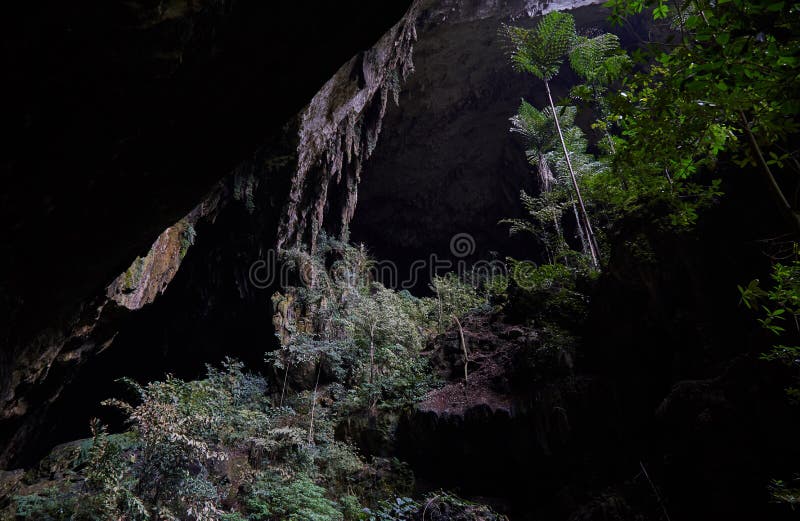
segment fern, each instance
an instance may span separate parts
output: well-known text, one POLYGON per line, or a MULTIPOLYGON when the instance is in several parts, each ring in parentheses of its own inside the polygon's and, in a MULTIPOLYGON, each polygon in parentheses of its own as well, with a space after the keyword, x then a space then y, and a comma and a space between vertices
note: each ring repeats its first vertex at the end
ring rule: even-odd
POLYGON ((576 37, 574 44, 569 53, 570 65, 577 74, 591 83, 607 83, 619 78, 630 63, 630 58, 622 50, 619 43, 619 39, 615 34, 605 33, 593 38, 583 37, 576 37))
POLYGON ((524 28, 511 26, 503 26, 505 32, 512 45, 511 60, 516 69, 523 72, 530 72, 540 79, 550 81, 558 72, 575 39, 575 27, 574 18, 570 14, 556 11, 544 16, 533 30, 529 30, 524 28))

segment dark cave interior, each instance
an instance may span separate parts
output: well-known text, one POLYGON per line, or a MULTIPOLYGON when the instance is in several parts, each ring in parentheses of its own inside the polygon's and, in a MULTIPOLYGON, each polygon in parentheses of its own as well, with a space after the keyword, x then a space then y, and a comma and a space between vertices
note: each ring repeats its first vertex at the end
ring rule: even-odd
MULTIPOLYGON (((151 23, 158 8, 145 1, 117 10, 99 2, 91 17, 70 9, 23 8, 9 37, 10 70, 27 81, 11 82, 19 101, 6 122, 16 132, 3 166, 9 180, 0 202, 10 238, 3 241, 0 289, 3 341, 0 370, 4 385, 15 377, 15 363, 39 334, 72 322, 74 308, 83 314, 137 255, 144 256, 155 236, 219 192, 224 203, 196 223, 193 242, 157 300, 133 311, 109 302, 99 307, 89 358, 60 358, 35 385, 26 381, 4 393, 31 410, 24 415, 3 414, 0 441, 9 443, 7 468, 32 468, 57 444, 87 437, 90 419, 100 416, 114 432, 126 429, 125 417, 99 403, 126 393, 121 377, 145 383, 170 375, 191 381, 229 356, 277 380, 264 364, 264 354, 282 347, 276 335, 274 293, 282 289, 280 279, 260 288, 252 284, 253 263, 275 250, 298 163, 295 115, 342 63, 374 42, 403 15, 411 2, 280 4, 239 0, 188 7, 166 23, 151 23), (238 172, 253 170, 258 181, 242 200, 238 172), (62 48, 56 55, 39 46, 42 41, 62 48), (94 41, 110 42, 103 52, 93 50, 94 41)), ((511 519, 624 519, 620 517, 574 517, 575 505, 621 495, 639 512, 660 512, 664 507, 656 489, 667 491, 673 519, 792 519, 792 513, 769 506, 768 480, 797 470, 800 420, 779 383, 792 378, 793 369, 758 362, 758 354, 771 343, 741 304, 736 285, 769 274, 770 262, 763 254, 765 238, 782 237, 786 229, 765 191, 737 176, 733 158, 723 157, 716 166, 725 196, 691 231, 676 236, 654 228, 660 208, 650 206, 604 230, 609 265, 580 289, 590 296, 585 320, 574 322, 576 350, 568 368, 550 366, 546 379, 523 364, 510 364, 494 384, 514 396, 514 414, 479 406, 459 416, 420 411, 399 416, 395 440, 388 444, 371 420, 359 435, 362 453, 407 460, 422 494, 449 489, 510 514, 511 519), (647 243, 657 260, 638 258, 631 244, 647 243), (548 403, 569 410, 569 422, 541 406, 548 403)), ((445 22, 446 7, 428 1, 418 18, 413 73, 379 119, 380 137, 358 174, 357 205, 348 231, 351 242, 364 244, 376 259, 393 263, 402 282, 416 261, 437 257, 454 265, 509 257, 543 262, 542 247, 525 235, 510 236, 499 220, 524 216, 518 192, 539 190, 522 143, 507 130, 521 98, 544 105, 543 90, 509 67, 498 29, 507 11, 474 17, 484 3, 476 0, 445 22), (472 245, 467 256, 454 254, 451 239, 466 233, 472 245)), ((579 27, 589 32, 614 31, 629 50, 651 35, 647 17, 635 18, 624 28, 610 26, 605 9, 591 5, 573 11, 579 27)), ((511 344, 510 329, 530 327, 538 302, 514 294, 493 327, 492 342, 511 344)), ((334 235, 342 230, 333 217, 347 212, 348 186, 340 181, 308 190, 325 204, 305 209, 327 215, 320 229, 334 235)), ((431 340, 425 349, 460 352, 454 331, 431 340)), ((577 77, 565 71, 552 86, 557 98, 566 98, 577 77)), ((428 271, 402 287, 417 295, 430 295, 428 271)))

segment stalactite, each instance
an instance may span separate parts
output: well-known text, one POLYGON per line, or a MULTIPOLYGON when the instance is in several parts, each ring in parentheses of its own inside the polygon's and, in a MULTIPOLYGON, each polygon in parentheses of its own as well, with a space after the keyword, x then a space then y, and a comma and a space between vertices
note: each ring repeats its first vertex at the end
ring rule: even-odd
POLYGON ((399 88, 399 82, 406 79, 413 70, 413 43, 416 39, 416 7, 412 7, 406 18, 394 27, 374 48, 351 60, 323 87, 300 116, 297 168, 278 232, 277 248, 287 248, 306 241, 315 250, 317 234, 323 229, 333 194, 339 195, 341 208, 338 222, 330 226, 340 233, 347 231, 357 200, 357 188, 363 164, 373 152, 378 140, 389 100, 399 88))

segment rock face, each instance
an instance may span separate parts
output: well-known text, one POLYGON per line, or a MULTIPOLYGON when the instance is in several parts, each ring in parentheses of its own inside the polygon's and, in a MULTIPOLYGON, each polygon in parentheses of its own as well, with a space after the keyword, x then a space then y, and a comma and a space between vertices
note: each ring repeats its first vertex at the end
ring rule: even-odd
MULTIPOLYGON (((128 313, 154 301, 169 286, 195 237, 196 227, 210 226, 230 200, 244 201, 251 216, 259 178, 270 182, 260 191, 266 248, 275 247, 281 210, 314 218, 282 224, 281 234, 307 239, 303 226, 318 230, 330 195, 317 190, 324 179, 352 194, 359 167, 344 172, 350 163, 362 162, 369 143, 375 143, 392 84, 409 72, 414 13, 402 18, 410 2, 371 3, 355 1, 333 6, 328 1, 276 6, 246 0, 222 2, 173 2, 153 4, 101 2, 97 10, 45 10, 40 5, 21 14, 20 31, 9 34, 9 70, 19 71, 19 101, 6 122, 24 124, 14 155, 4 166, 11 182, 1 204, 12 234, 3 244, 4 280, 0 283, 4 320, 0 334, 4 344, 0 361, 1 465, 11 460, 87 356, 109 347, 128 313), (286 132, 293 144, 279 147, 257 152, 312 96, 321 84, 324 88, 286 132), (230 177, 209 191, 214 182, 246 157, 230 177), (32 69, 26 58, 47 60, 41 69, 32 69), (49 24, 54 33, 46 37, 33 30, 49 24), (39 36, 54 47, 40 48, 39 36), (59 254, 56 264, 44 248, 59 254), (339 64, 378 41, 373 48, 339 64), (46 94, 58 87, 64 90, 46 98, 46 94)), ((341 213, 352 214, 353 195, 342 197, 341 213)))
POLYGON ((410 462, 421 481, 459 490, 468 496, 490 498, 515 519, 566 519, 590 488, 591 467, 609 465, 605 458, 618 436, 615 418, 608 405, 614 398, 611 386, 592 376, 576 374, 573 366, 574 344, 564 349, 555 346, 543 331, 524 323, 518 324, 503 314, 467 316, 462 325, 469 364, 465 386, 461 332, 455 326, 432 342, 428 351, 429 360, 446 384, 442 388, 432 391, 413 411, 401 420, 397 441, 402 457, 410 462))
POLYGON ((266 3, 258 0, 179 0, 157 1, 87 0, 67 6, 59 2, 20 3, 9 7, 3 33, 3 69, 6 73, 3 126, 10 139, 2 164, 4 187, 0 206, 4 225, 0 287, 4 342, 15 344, 67 314, 115 277, 165 229, 191 210, 219 179, 299 111, 342 64, 358 52, 370 47, 406 12, 411 0, 375 2, 354 0, 334 4, 324 1, 266 3))

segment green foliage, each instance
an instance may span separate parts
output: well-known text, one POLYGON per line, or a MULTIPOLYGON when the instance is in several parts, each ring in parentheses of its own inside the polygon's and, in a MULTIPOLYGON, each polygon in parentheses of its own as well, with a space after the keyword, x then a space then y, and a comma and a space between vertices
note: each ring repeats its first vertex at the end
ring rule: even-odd
MULTIPOLYGON (((797 213, 783 195, 779 177, 773 170, 800 172, 800 165, 795 161, 798 112, 800 108, 800 18, 797 5, 790 2, 762 2, 747 0, 701 1, 677 5, 673 25, 676 43, 666 48, 655 47, 645 70, 624 80, 621 90, 608 100, 607 123, 620 128, 614 164, 614 179, 604 179, 615 204, 631 205, 636 199, 671 194, 680 218, 675 219, 675 225, 691 225, 709 197, 702 196, 703 186, 696 185, 686 188, 687 181, 702 172, 714 171, 719 160, 731 159, 746 174, 755 171, 767 178, 780 209, 794 228, 798 228, 797 213)), ((654 19, 664 19, 670 11, 664 1, 612 0, 608 4, 618 20, 652 7, 654 19)), ((718 192, 718 185, 709 189, 718 192)))
POLYGON ((620 78, 630 65, 630 57, 620 48, 619 39, 616 35, 609 33, 604 33, 592 38, 581 36, 576 37, 569 54, 570 65, 577 74, 587 80, 590 85, 600 85, 609 83, 620 78))
MULTIPOLYGON (((795 368, 800 358, 800 324, 798 317, 800 313, 800 260, 798 260, 798 245, 794 244, 794 258, 788 263, 774 263, 771 275, 771 284, 767 287, 762 286, 758 279, 752 280, 746 287, 738 286, 741 296, 741 300, 747 307, 760 315, 758 321, 764 330, 777 337, 781 343, 774 344, 770 351, 762 354, 761 358, 766 361, 777 361, 795 368)), ((800 497, 796 479, 788 483, 781 480, 773 480, 768 490, 775 501, 787 504, 794 508, 800 497)), ((796 385, 785 389, 789 398, 793 403, 800 403, 800 386, 796 385)))
POLYGON ((223 481, 218 469, 233 450, 258 444, 269 445, 265 440, 277 436, 270 429, 270 419, 266 412, 266 384, 261 378, 245 373, 241 363, 227 359, 222 370, 209 367, 207 380, 187 382, 171 377, 161 382, 153 382, 143 387, 129 381, 141 401, 136 406, 116 399, 105 402, 127 412, 138 440, 136 451, 124 460, 118 446, 108 440, 103 430, 95 430, 95 439, 86 473, 87 495, 92 496, 84 503, 95 513, 120 512, 131 519, 151 517, 178 517, 178 513, 186 512, 193 520, 217 520, 224 512, 219 508, 220 498, 219 487, 223 481))
MULTIPOLYGON (((526 145, 526 155, 530 163, 538 170, 541 188, 540 195, 533 197, 522 190, 520 198, 531 219, 506 219, 499 222, 510 225, 510 234, 522 232, 530 233, 541 243, 550 263, 558 261, 568 265, 584 267, 590 264, 589 246, 581 225, 571 183, 571 176, 555 124, 555 115, 549 107, 541 111, 523 101, 516 115, 511 118, 512 126, 511 131, 524 137, 526 145), (564 235, 565 218, 575 216, 583 255, 572 249, 564 235)), ((594 177, 605 175, 607 164, 587 153, 588 142, 583 132, 575 123, 577 108, 570 106, 558 108, 557 113, 577 184, 592 186, 594 177)))
POLYGON ((783 480, 771 480, 768 489, 773 500, 777 502, 787 504, 794 509, 800 502, 800 480, 796 479, 788 482, 783 480))
POLYGON ((554 11, 541 18, 536 27, 530 30, 519 27, 504 26, 504 30, 512 45, 511 60, 517 70, 531 73, 543 80, 549 80, 557 74, 576 37, 574 18, 570 14, 558 11, 554 11))
MULTIPOLYGON (((742 304, 759 314, 758 321, 762 328, 779 339, 779 343, 775 344, 769 352, 762 354, 761 359, 768 361, 779 361, 789 366, 795 366, 800 358, 800 291, 800 260, 798 260, 798 246, 794 244, 795 256, 790 263, 774 263, 772 270, 770 287, 763 287, 758 279, 752 280, 746 287, 738 286, 742 304)), ((793 400, 800 398, 800 389, 791 386, 786 391, 793 400)))
POLYGON ((534 324, 540 334, 540 347, 530 353, 536 367, 543 367, 542 360, 546 359, 550 363, 553 356, 558 357, 565 353, 570 353, 577 341, 569 332, 575 330, 586 317, 588 297, 577 290, 578 281, 584 282, 596 272, 589 270, 578 270, 559 263, 547 264, 539 266, 529 261, 520 261, 509 259, 511 285, 505 310, 508 315, 534 324))
POLYGON ((479 291, 478 285, 465 282, 453 274, 434 277, 431 288, 435 298, 416 298, 405 292, 396 292, 376 283, 370 283, 370 268, 373 264, 363 246, 356 247, 322 236, 317 250, 313 255, 300 250, 293 250, 285 255, 286 261, 302 275, 302 303, 312 316, 315 324, 313 335, 295 332, 282 349, 267 356, 267 361, 286 375, 289 368, 319 362, 327 374, 349 389, 345 394, 346 400, 337 406, 340 416, 359 410, 371 411, 401 409, 419 400, 435 383, 424 358, 419 355, 427 335, 444 331, 457 318, 487 303, 485 292, 479 291))
POLYGON ((38 493, 20 496, 16 496, 12 499, 16 507, 16 514, 19 519, 35 521, 66 521, 70 520, 75 509, 76 501, 74 494, 60 491, 53 487, 49 487, 38 493))
POLYGON ((344 521, 363 521, 367 519, 367 515, 357 496, 349 494, 341 497, 338 503, 343 515, 344 521))
POLYGON ((238 170, 234 173, 233 180, 233 196, 235 200, 243 201, 248 212, 252 214, 255 210, 255 193, 258 187, 259 179, 251 172, 247 170, 238 170))
POLYGON ((108 435, 104 426, 94 419, 91 425, 93 436, 92 443, 89 449, 87 466, 84 472, 85 477, 84 488, 78 499, 74 520, 82 520, 101 521, 123 517, 133 520, 147 519, 149 515, 145 505, 132 491, 134 481, 128 467, 129 462, 124 459, 124 447, 117 439, 108 435))
MULTIPOLYGON (((576 225, 580 232, 583 248, 589 257, 592 269, 600 269, 600 255, 599 248, 578 180, 579 175, 572 163, 574 159, 589 164, 588 160, 579 156, 587 149, 581 130, 577 128, 562 130, 560 122, 563 110, 557 111, 550 89, 549 80, 556 75, 567 54, 573 54, 575 63, 583 74, 592 78, 590 85, 597 86, 601 79, 606 79, 619 73, 622 68, 621 60, 615 60, 613 56, 618 53, 613 47, 617 39, 602 36, 592 39, 578 37, 572 16, 561 12, 553 12, 542 18, 533 30, 504 26, 512 46, 511 61, 518 70, 530 72, 543 81, 547 94, 554 123, 561 147, 559 154, 563 152, 563 161, 556 162, 556 169, 568 172, 572 192, 570 196, 575 209, 576 225), (589 70, 592 64, 598 65, 596 69, 589 70), (606 74, 599 73, 601 69, 607 70, 606 74)), ((551 169, 545 156, 547 151, 539 149, 535 155, 544 192, 551 191, 551 169)), ((541 123, 541 118, 529 118, 534 115, 524 104, 521 108, 518 121, 512 121, 518 130, 520 125, 541 123)), ((536 135, 536 130, 524 133, 536 135)), ((559 228, 557 216, 554 227, 559 228)), ((569 122, 565 121, 565 126, 569 127, 569 122)))
POLYGON ((184 221, 180 221, 183 225, 181 233, 181 237, 180 258, 182 259, 187 253, 190 247, 194 244, 196 237, 196 231, 194 227, 191 223, 184 221))
POLYGON ((343 521, 343 515, 336 508, 336 504, 325 497, 325 490, 317 485, 306 475, 300 474, 288 480, 283 480, 270 475, 261 475, 254 484, 246 502, 248 515, 248 519, 252 521, 343 521))
POLYGON ((32 494, 16 496, 13 500, 18 518, 40 520, 101 521, 116 519, 143 520, 149 517, 145 506, 132 491, 134 484, 130 467, 130 461, 125 459, 125 452, 130 451, 132 447, 128 436, 108 435, 105 429, 96 419, 91 422, 93 438, 79 447, 67 470, 67 476, 83 475, 83 479, 74 485, 66 483, 49 487, 32 494))
POLYGON ((368 510, 366 518, 370 521, 410 521, 414 519, 419 509, 418 503, 412 499, 407 497, 397 497, 391 501, 385 500, 374 510, 368 510))
MULTIPOLYGON (((541 112, 523 101, 516 116, 512 117, 512 131, 523 136, 527 144, 526 154, 530 163, 537 168, 543 194, 536 201, 523 192, 523 203, 535 221, 527 221, 516 219, 503 221, 511 226, 511 233, 526 231, 533 233, 541 240, 551 263, 559 258, 569 265, 572 252, 563 234, 564 211, 568 204, 572 205, 582 248, 592 269, 599 269, 601 260, 598 243, 582 192, 581 178, 606 171, 606 161, 587 153, 588 143, 581 129, 574 124, 576 111, 574 107, 556 107, 550 94, 549 80, 556 75, 564 59, 568 57, 574 70, 587 80, 587 85, 573 90, 574 94, 589 98, 595 109, 605 114, 605 102, 603 96, 607 83, 620 77, 630 64, 630 60, 620 48, 618 39, 615 35, 604 34, 591 38, 576 35, 573 17, 565 13, 553 12, 542 18, 534 29, 503 26, 512 46, 511 60, 516 69, 532 73, 544 81, 551 107, 541 112)), ((603 124, 609 151, 614 152, 614 142, 608 131, 609 125, 603 124)))
POLYGON ((570 197, 568 185, 570 181, 569 172, 563 154, 563 150, 555 121, 556 115, 562 128, 562 134, 572 162, 578 161, 576 173, 580 179, 586 172, 586 160, 581 160, 581 156, 585 154, 587 143, 582 131, 575 124, 577 109, 571 106, 558 107, 557 114, 549 107, 540 111, 523 100, 516 115, 511 118, 512 127, 510 132, 522 135, 526 146, 526 156, 530 164, 537 169, 543 194, 555 190, 561 199, 570 197))
POLYGON ((497 301, 501 301, 507 298, 507 292, 510 282, 508 275, 497 274, 490 277, 485 281, 484 285, 490 299, 494 303, 497 301))
POLYGON ((591 128, 602 131, 605 137, 597 143, 599 148, 612 155, 616 153, 615 139, 610 133, 616 126, 608 120, 609 111, 606 96, 610 84, 620 79, 630 70, 631 60, 627 53, 621 49, 618 36, 608 33, 604 33, 592 38, 582 36, 578 37, 570 53, 570 62, 572 69, 587 83, 575 86, 571 90, 572 97, 587 103, 596 119, 591 128))
POLYGON ((218 368, 208 366, 205 379, 188 382, 171 376, 142 386, 127 380, 136 399, 105 401, 128 415, 131 431, 122 435, 109 435, 99 422, 92 422, 93 440, 67 447, 52 465, 70 480, 62 486, 14 498, 18 518, 73 521, 129 520, 210 521, 351 521, 367 519, 365 509, 388 497, 411 492, 414 476, 403 462, 375 457, 366 461, 336 430, 347 422, 361 420, 390 440, 401 410, 415 403, 436 383, 421 353, 427 337, 436 331, 438 308, 451 320, 486 302, 476 288, 450 275, 435 279, 438 297, 421 299, 368 282, 370 261, 365 249, 323 237, 314 255, 300 249, 284 252, 283 259, 297 269, 300 287, 286 289, 292 296, 283 312, 295 320, 282 348, 265 357, 284 382, 291 371, 297 374, 291 385, 270 386, 264 377, 247 372, 240 362, 228 359, 218 368))
MULTIPOLYGON (((527 146, 526 155, 533 165, 539 155, 557 148, 559 143, 556 127, 554 123, 552 110, 548 107, 540 111, 523 99, 516 114, 510 120, 512 124, 511 132, 519 134, 523 137, 527 146)), ((569 127, 571 123, 567 118, 571 118, 574 123, 574 109, 564 109, 570 114, 563 114, 560 121, 563 126, 569 127)))
POLYGON ((556 263, 537 266, 529 261, 518 261, 514 259, 509 259, 509 263, 511 268, 511 276, 514 281, 520 288, 528 290, 545 290, 557 287, 571 287, 574 282, 574 272, 565 265, 556 263))
POLYGON ((239 512, 231 512, 229 513, 225 513, 220 517, 220 521, 249 521, 244 515, 239 512))
POLYGON ((383 501, 379 506, 372 510, 368 510, 368 521, 414 521, 421 519, 440 521, 451 519, 457 519, 467 521, 508 521, 506 517, 498 514, 488 507, 467 501, 452 494, 443 491, 420 500, 415 500, 408 497, 397 497, 392 500, 383 501))
MULTIPOLYGON (((276 407, 268 397, 268 388, 264 378, 245 372, 241 363, 227 359, 220 370, 209 366, 207 379, 189 382, 170 377, 143 387, 132 384, 141 401, 135 405, 115 400, 108 402, 128 412, 138 440, 135 446, 124 449, 97 425, 84 470, 85 484, 77 519, 166 519, 215 520, 232 519, 263 520, 337 520, 358 519, 359 497, 366 497, 371 483, 369 467, 350 445, 334 439, 333 431, 339 410, 333 407, 317 404, 313 421, 309 414, 311 400, 307 391, 291 395, 284 407, 276 407), (248 492, 240 499, 246 510, 237 514, 222 509, 223 499, 238 487, 248 492), (237 454, 249 454, 245 460, 234 460, 237 454), (340 506, 335 498, 345 498, 340 506)), ((57 508, 43 498, 30 498, 22 507, 39 511, 57 508)), ((338 392, 331 389, 327 400, 334 399, 338 392)))
POLYGON ((438 332, 442 332, 452 324, 453 317, 461 318, 468 313, 486 305, 486 297, 481 294, 476 286, 462 280, 455 273, 449 273, 444 276, 434 276, 430 288, 434 293, 434 312, 438 332))
POLYGON ((391 408, 403 407, 415 402, 429 389, 431 382, 424 359, 418 356, 423 346, 422 326, 415 322, 408 310, 409 302, 397 293, 375 283, 371 293, 360 295, 341 318, 346 330, 360 350, 363 370, 361 384, 354 392, 355 403, 372 409, 376 407, 391 408))

